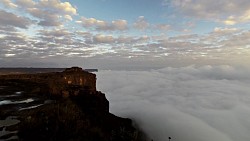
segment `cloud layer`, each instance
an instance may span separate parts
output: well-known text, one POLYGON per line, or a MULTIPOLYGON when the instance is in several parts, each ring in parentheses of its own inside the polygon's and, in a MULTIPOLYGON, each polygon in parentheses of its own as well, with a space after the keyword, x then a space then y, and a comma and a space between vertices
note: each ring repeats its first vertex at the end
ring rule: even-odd
POLYGON ((200 140, 205 141, 233 141, 238 140, 245 141, 250 140, 249 134, 250 126, 250 122, 249 118, 250 114, 250 90, 249 86, 250 80, 250 71, 246 69, 229 66, 204 66, 202 67, 190 66, 179 68, 166 68, 158 70, 146 71, 102 71, 97 73, 97 83, 98 89, 104 92, 110 102, 110 106, 111 112, 124 117, 128 117, 134 119, 145 132, 153 139, 159 141, 165 141, 170 135, 174 141, 196 141, 200 140))
POLYGON ((248 0, 219 0, 221 1, 213 0, 208 1, 204 0, 165 0, 165 4, 167 5, 171 4, 172 6, 176 7, 178 12, 185 15, 196 18, 201 19, 207 19, 214 20, 218 22, 221 22, 227 25, 235 25, 233 24, 248 22, 250 18, 250 7, 249 9, 250 4, 248 0))
MULTIPOLYGON (((195 64, 236 64, 249 66, 248 60, 250 59, 250 32, 246 26, 225 26, 223 22, 238 24, 236 23, 247 23, 249 20, 249 2, 245 0, 215 1, 209 2, 202 0, 197 1, 193 0, 164 0, 154 2, 163 10, 169 8, 166 13, 158 13, 165 15, 137 15, 132 18, 125 19, 126 15, 119 18, 110 16, 110 18, 94 15, 95 11, 92 18, 85 15, 81 15, 80 10, 71 2, 67 2, 59 0, 1 0, 0 5, 0 66, 19 66, 18 60, 23 60, 22 66, 26 66, 50 64, 57 64, 62 67, 76 64, 87 58, 96 68, 114 68, 117 66, 124 66, 132 64, 132 66, 139 66, 136 64, 144 64, 145 67, 152 66, 162 67, 173 64, 182 64, 186 65, 195 64), (209 23, 201 23, 205 20, 209 20, 209 23), (40 63, 31 63, 30 59, 40 63), (165 8, 160 5, 164 1, 165 8), (127 65, 120 65, 123 63, 127 65)), ((150 2, 148 6, 153 4, 150 2)), ((115 14, 111 9, 112 13, 115 14)))

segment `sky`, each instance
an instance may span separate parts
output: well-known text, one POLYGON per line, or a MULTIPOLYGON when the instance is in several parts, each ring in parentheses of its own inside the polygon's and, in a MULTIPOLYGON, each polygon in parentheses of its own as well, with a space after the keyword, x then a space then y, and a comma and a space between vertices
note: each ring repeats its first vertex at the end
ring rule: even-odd
POLYGON ((0 67, 62 67, 79 66, 85 68, 96 68, 102 70, 97 75, 97 88, 105 93, 110 103, 110 111, 119 116, 132 118, 152 139, 159 141, 164 140, 170 136, 176 141, 194 141, 198 140, 207 141, 245 141, 249 141, 250 122, 249 118, 250 108, 249 86, 250 50, 250 0, 244 0, 67 0, 0 0, 0 67), (102 71, 103 69, 112 71, 102 71))
POLYGON ((168 66, 179 67, 193 65, 226 65, 249 66, 248 60, 250 59, 250 7, 250 1, 246 0, 152 0, 71 0, 67 1, 63 0, 0 0, 0 67, 59 67, 80 66, 86 68, 111 69, 136 69, 163 68, 168 66))
POLYGON ((250 129, 250 94, 249 96, 250 89, 249 85, 250 81, 250 70, 226 65, 216 66, 207 65, 205 66, 191 66, 175 68, 169 67, 156 70, 136 71, 120 71, 122 70, 100 71, 97 74, 97 89, 103 91, 110 103, 110 112, 122 117, 127 117, 133 119, 137 126, 145 132, 149 138, 155 141, 166 141, 169 136, 175 141, 250 141, 249 133, 250 129))

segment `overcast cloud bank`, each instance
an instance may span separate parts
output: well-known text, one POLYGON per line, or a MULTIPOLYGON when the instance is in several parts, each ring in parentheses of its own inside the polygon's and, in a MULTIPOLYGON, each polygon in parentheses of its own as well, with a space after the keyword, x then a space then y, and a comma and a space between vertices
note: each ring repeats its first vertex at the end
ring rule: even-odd
POLYGON ((204 66, 202 67, 190 66, 179 68, 167 68, 149 71, 102 71, 97 73, 97 85, 98 89, 105 93, 110 103, 110 108, 111 112, 117 115, 134 119, 145 132, 155 141, 165 141, 170 135, 176 141, 246 141, 250 140, 249 132, 250 130, 250 71, 246 69, 229 66, 204 66))

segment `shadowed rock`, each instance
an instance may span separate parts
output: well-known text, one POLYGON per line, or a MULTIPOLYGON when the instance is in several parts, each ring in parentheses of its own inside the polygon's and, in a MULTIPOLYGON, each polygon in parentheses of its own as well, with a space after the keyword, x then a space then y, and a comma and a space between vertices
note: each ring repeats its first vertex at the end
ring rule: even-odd
MULTIPOLYGON (((138 141, 144 140, 141 133, 132 126, 132 121, 129 119, 117 117, 109 112, 109 103, 104 94, 96 90, 96 75, 82 70, 81 68, 73 67, 61 72, 30 74, 24 74, 4 75, 0 76, 0 86, 4 86, 5 89, 0 90, 3 93, 12 93, 12 87, 16 91, 22 91, 22 96, 25 97, 31 96, 39 98, 40 102, 42 99, 44 102, 35 108, 27 109, 29 108, 23 108, 26 110, 13 110, 15 107, 8 105, 0 106, 0 117, 15 116, 21 121, 17 124, 6 128, 7 129, 18 130, 18 136, 19 140, 35 140, 42 141, 46 140, 51 141, 64 141, 68 140, 73 141, 138 141)), ((8 135, 3 138, 9 137, 8 135)))

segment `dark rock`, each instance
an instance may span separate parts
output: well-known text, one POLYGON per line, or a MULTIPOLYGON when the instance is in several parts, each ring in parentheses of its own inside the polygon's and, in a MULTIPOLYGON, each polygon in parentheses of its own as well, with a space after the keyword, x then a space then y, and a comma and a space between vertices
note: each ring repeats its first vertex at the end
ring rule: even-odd
POLYGON ((13 93, 12 86, 17 90, 14 91, 22 91, 22 96, 35 96, 40 99, 42 105, 35 108, 23 110, 17 110, 9 105, 0 106, 1 111, 0 116, 17 116, 21 122, 8 128, 12 130, 18 130, 18 134, 19 140, 28 141, 34 141, 32 140, 43 141, 45 140, 50 141, 139 141, 146 140, 142 138, 142 133, 132 126, 132 120, 118 117, 110 113, 109 112, 109 103, 104 94, 96 90, 96 75, 82 70, 81 68, 73 67, 62 72, 35 74, 30 74, 10 75, 0 76, 0 86, 5 86, 9 87, 9 93, 13 93))
POLYGON ((11 133, 4 135, 0 137, 0 140, 6 140, 10 138, 11 138, 11 137, 16 135, 16 133, 11 133))

